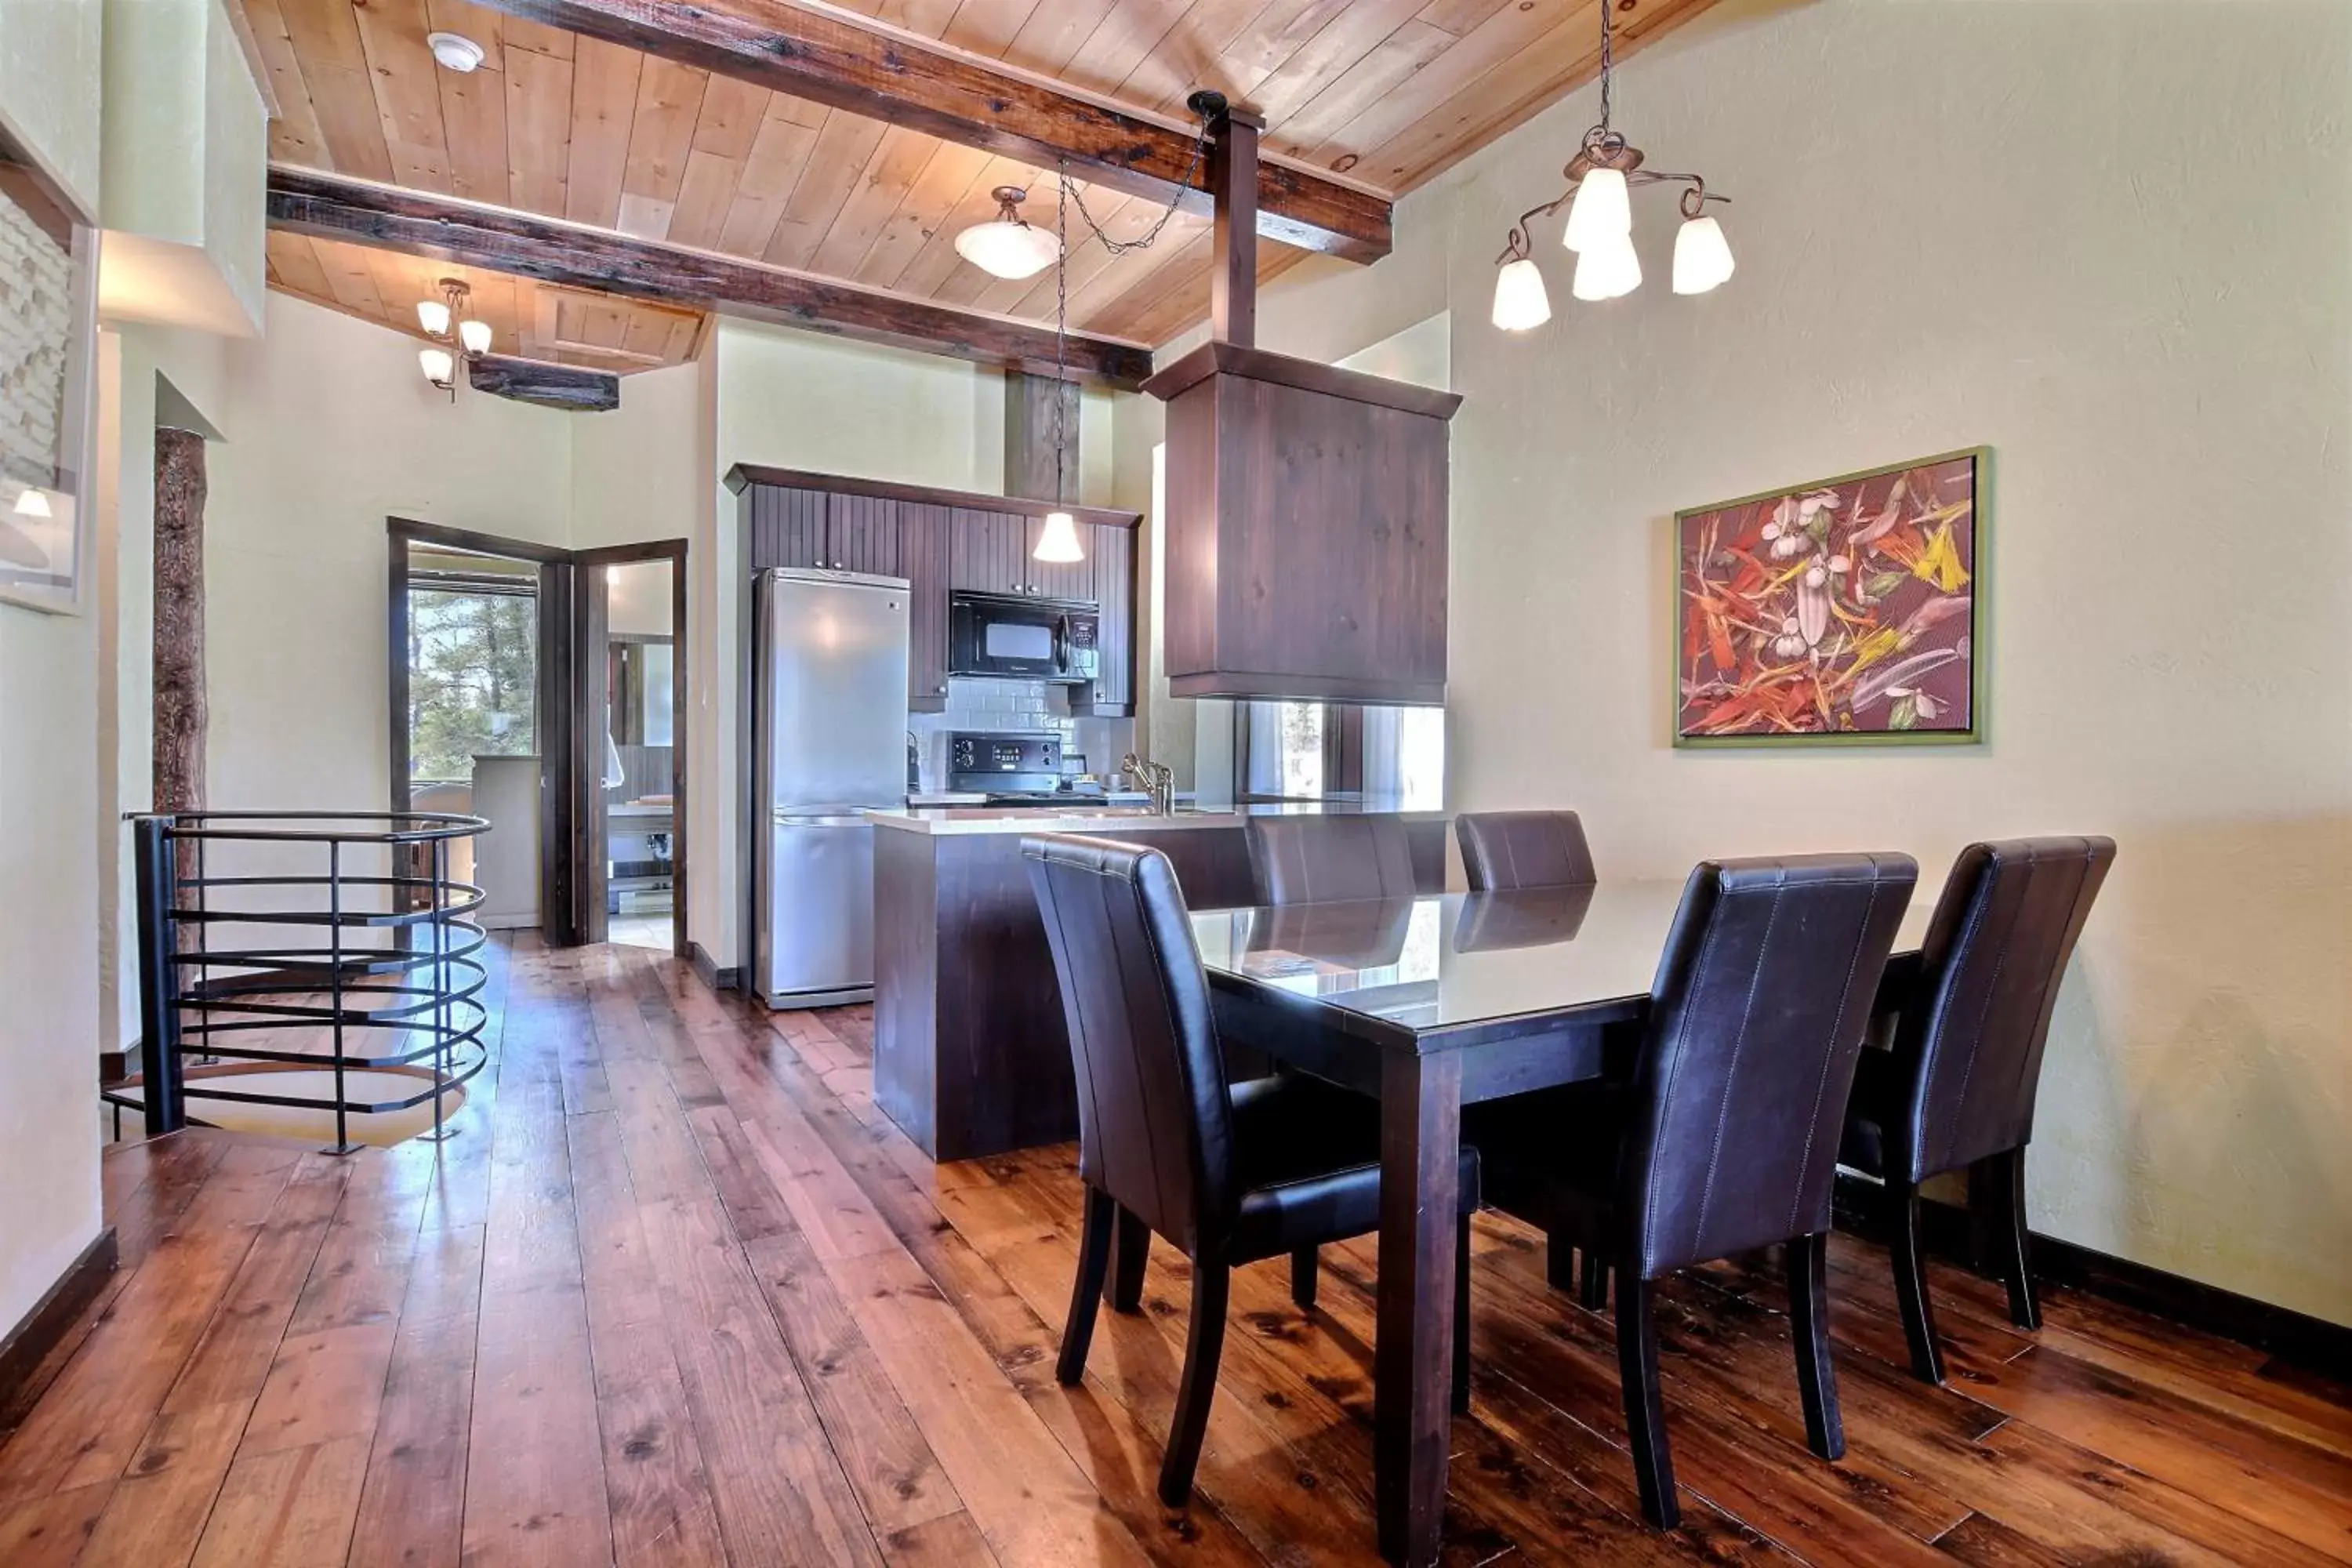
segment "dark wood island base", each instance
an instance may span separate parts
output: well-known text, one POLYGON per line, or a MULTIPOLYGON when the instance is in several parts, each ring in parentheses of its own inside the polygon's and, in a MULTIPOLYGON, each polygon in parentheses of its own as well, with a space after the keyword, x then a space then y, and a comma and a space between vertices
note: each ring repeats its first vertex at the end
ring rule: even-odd
MULTIPOLYGON (((938 812, 876 813, 875 876, 876 957, 874 1094, 884 1111, 931 1158, 946 1163, 1066 1142, 1077 1135, 1076 1093, 1057 981, 1019 848, 1026 832, 1077 832, 1154 847, 1169 855, 1190 905, 1196 910, 1247 906, 1255 901, 1244 817, 1224 814, 1120 820, 938 812)), ((1435 889, 1444 886, 1444 818, 1409 817, 1417 878, 1435 889)))

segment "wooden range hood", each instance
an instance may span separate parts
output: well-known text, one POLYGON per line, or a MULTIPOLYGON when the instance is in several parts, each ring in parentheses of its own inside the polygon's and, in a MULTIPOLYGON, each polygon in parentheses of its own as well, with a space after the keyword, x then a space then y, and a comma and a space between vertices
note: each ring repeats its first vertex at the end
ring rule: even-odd
POLYGON ((1214 205, 1212 341, 1147 379, 1142 389, 1167 403, 1164 639, 1171 693, 1177 697, 1282 698, 1430 705, 1444 700, 1449 483, 1448 425, 1460 396, 1267 352, 1255 346, 1258 118, 1204 93, 1193 104, 1215 121, 1209 172, 1214 205))

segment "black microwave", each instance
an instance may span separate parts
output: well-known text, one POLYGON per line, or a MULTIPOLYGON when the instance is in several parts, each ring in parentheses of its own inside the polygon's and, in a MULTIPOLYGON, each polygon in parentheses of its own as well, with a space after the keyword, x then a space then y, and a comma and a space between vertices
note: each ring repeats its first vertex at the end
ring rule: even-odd
POLYGON ((949 635, 949 670, 952 675, 1036 679, 1076 684, 1095 681, 1099 668, 1097 605, 1094 603, 963 592, 951 593, 949 635))

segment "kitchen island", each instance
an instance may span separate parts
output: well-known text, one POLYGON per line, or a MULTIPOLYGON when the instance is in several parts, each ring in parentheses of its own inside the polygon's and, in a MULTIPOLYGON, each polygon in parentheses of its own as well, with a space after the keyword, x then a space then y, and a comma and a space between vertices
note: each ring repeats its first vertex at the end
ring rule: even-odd
MULTIPOLYGON (((875 826, 875 1099, 887 1115, 935 1160, 959 1160, 1071 1140, 1077 1132, 1076 1090, 1057 981, 1019 846, 1025 834, 1068 832, 1147 845, 1168 855, 1189 904, 1195 910, 1241 907, 1255 903, 1245 827, 1249 816, 1330 809, 1281 805, 1158 813, 1139 807, 1072 805, 870 811, 875 826)), ((1424 892, 1444 890, 1446 817, 1436 813, 1406 814, 1417 882, 1424 892)))

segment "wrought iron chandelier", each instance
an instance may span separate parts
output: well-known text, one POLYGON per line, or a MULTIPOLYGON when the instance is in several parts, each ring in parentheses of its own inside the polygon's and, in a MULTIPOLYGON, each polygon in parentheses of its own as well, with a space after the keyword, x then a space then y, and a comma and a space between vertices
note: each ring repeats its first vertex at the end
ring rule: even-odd
POLYGON ((1601 121, 1585 132, 1579 151, 1564 168, 1569 188, 1552 200, 1527 211, 1511 228, 1498 268, 1491 320, 1497 328, 1521 331, 1543 323, 1551 314, 1543 278, 1534 259, 1529 224, 1568 207, 1562 244, 1578 257, 1570 287, 1573 297, 1591 302, 1631 293, 1643 281, 1640 262, 1632 240, 1631 189, 1657 184, 1679 184, 1683 223, 1676 237, 1672 280, 1675 293, 1694 294, 1709 291, 1730 277, 1735 266, 1720 226, 1706 210, 1708 203, 1727 203, 1729 198, 1709 192, 1699 174, 1646 169, 1643 153, 1613 128, 1613 4, 1601 0, 1601 121))
POLYGON ((489 322, 464 315, 471 294, 469 287, 463 279, 445 277, 438 281, 441 298, 417 301, 416 310, 421 330, 438 343, 453 346, 429 346, 419 351, 419 365, 426 378, 435 387, 447 392, 454 402, 459 361, 470 363, 486 355, 492 345, 493 329, 489 322))

